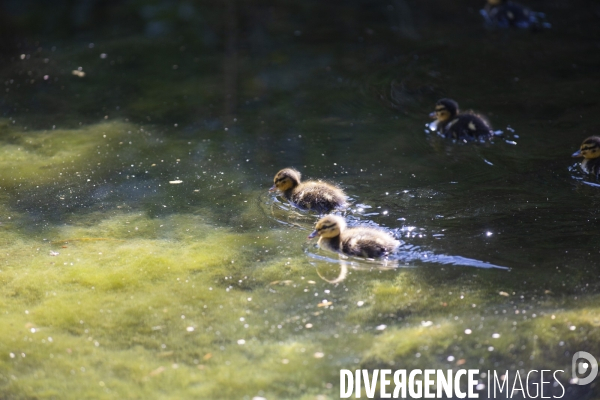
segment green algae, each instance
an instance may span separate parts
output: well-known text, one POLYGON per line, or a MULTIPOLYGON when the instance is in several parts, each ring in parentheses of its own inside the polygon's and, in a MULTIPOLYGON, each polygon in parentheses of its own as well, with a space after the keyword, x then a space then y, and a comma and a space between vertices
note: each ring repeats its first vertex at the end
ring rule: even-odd
MULTIPOLYGON (((93 225, 89 221, 53 228, 50 240, 25 239, 17 233, 4 232, 7 243, 14 236, 0 274, 4 323, 0 332, 0 367, 3 390, 9 397, 82 398, 199 396, 217 398, 263 395, 281 398, 312 398, 319 395, 334 397, 340 368, 357 367, 447 367, 446 357, 451 353, 468 366, 480 366, 479 359, 489 359, 490 365, 515 365, 533 354, 537 362, 555 368, 564 367, 564 360, 543 350, 556 347, 559 340, 568 342, 570 348, 600 349, 588 347, 588 340, 597 343, 593 327, 599 324, 596 307, 584 307, 585 313, 557 312, 521 323, 514 333, 497 317, 486 318, 485 327, 468 335, 463 332, 472 310, 472 301, 480 307, 501 307, 506 296, 495 294, 501 301, 489 299, 490 289, 478 289, 478 281, 462 288, 468 299, 445 299, 444 291, 426 296, 436 282, 426 283, 417 269, 385 274, 396 278, 360 283, 354 272, 346 285, 335 287, 322 282, 305 261, 286 256, 295 251, 284 246, 281 230, 240 233, 206 224, 201 216, 179 215, 157 218, 121 211, 93 225), (393 320, 387 313, 408 323, 376 333, 372 326, 393 320), (334 307, 318 307, 322 299, 312 295, 328 287, 334 307), (423 313, 433 317, 433 326, 420 326, 423 313), (275 300, 283 298, 303 299, 295 306, 275 300), (445 317, 446 309, 462 316, 460 322, 445 317), (488 345, 494 345, 497 358, 488 358, 488 345), (281 251, 264 259, 264 248, 281 251), (365 306, 357 307, 354 303, 368 295, 365 306), (347 288, 353 288, 355 294, 345 295, 347 288), (492 339, 492 333, 501 333, 500 339, 492 339), (573 323, 579 331, 569 330, 573 323)), ((283 234, 295 242, 306 234, 302 231, 283 234)), ((449 280, 446 289, 458 286, 449 280)))
MULTIPOLYGON (((432 276, 427 268, 396 271, 352 271, 346 281, 334 286, 322 281, 310 261, 302 256, 300 245, 306 236, 304 229, 276 226, 265 229, 231 229, 214 225, 211 212, 200 205, 194 214, 179 213, 155 216, 142 211, 114 209, 109 213, 96 211, 71 217, 70 222, 48 228, 33 236, 24 235, 14 226, 1 232, 5 246, 0 275, 2 315, 0 334, 0 383, 8 398, 40 397, 44 398, 185 397, 223 398, 263 396, 281 398, 336 398, 339 368, 456 368, 460 367, 521 369, 540 365, 561 370, 565 365, 565 354, 549 351, 566 342, 565 349, 584 349, 593 353, 600 351, 589 343, 598 343, 594 328, 600 323, 594 297, 567 307, 564 297, 555 298, 556 285, 549 280, 544 293, 537 294, 516 280, 499 283, 495 279, 507 271, 479 271, 465 275, 461 269, 445 267, 432 276), (538 298, 539 315, 522 321, 518 317, 502 313, 503 308, 512 313, 519 292, 538 298), (559 310, 575 306, 582 312, 559 310), (450 354, 457 360, 453 364, 446 361, 450 354)), ((251 225, 264 214, 254 203, 246 204, 242 219, 251 225)), ((10 212, 16 220, 27 217, 21 212, 10 212)))
MULTIPOLYGON (((586 308, 580 312, 557 312, 534 317, 524 321, 509 317, 510 324, 506 324, 506 317, 491 316, 485 318, 485 323, 472 330, 466 331, 464 322, 457 323, 451 319, 438 319, 433 325, 415 326, 385 332, 365 354, 363 364, 365 368, 378 368, 393 365, 409 369, 424 367, 431 368, 475 368, 493 370, 525 371, 542 367, 554 370, 562 370, 564 374, 563 382, 567 381, 572 372, 568 364, 570 355, 582 348, 595 355, 599 350, 597 333, 598 317, 598 309, 586 308)), ((484 321, 476 316, 470 321, 484 321)), ((468 315, 462 315, 462 319, 469 320, 468 315)), ((471 326, 475 327, 477 323, 471 322, 471 326)))
POLYGON ((99 159, 100 150, 106 151, 106 147, 110 146, 111 152, 115 143, 125 138, 127 130, 132 126, 120 123, 106 123, 79 130, 62 130, 30 132, 26 134, 19 134, 14 130, 4 134, 2 140, 0 165, 2 172, 0 179, 4 188, 13 188, 17 186, 28 188, 50 183, 65 181, 71 177, 100 166, 99 170, 103 171, 111 166, 91 163, 95 159, 99 159))
MULTIPOLYGON (((178 39, 150 40, 138 37, 98 41, 93 51, 87 42, 54 52, 43 45, 0 70, 7 91, 0 103, 11 117, 0 119, 0 394, 7 399, 94 398, 326 399, 338 397, 339 368, 415 368, 524 370, 541 367, 566 370, 565 381, 571 376, 569 355, 581 350, 600 355, 596 235, 588 228, 596 219, 595 192, 577 187, 565 176, 571 138, 593 130, 595 94, 581 70, 594 68, 596 43, 583 52, 552 32, 516 42, 482 36, 483 47, 465 45, 463 28, 446 44, 431 36, 418 43, 395 39, 379 21, 372 26, 357 24, 352 5, 338 10, 348 26, 338 32, 313 23, 292 47, 257 41, 267 28, 278 39, 290 36, 290 23, 260 24, 258 32, 247 19, 251 46, 238 54, 237 90, 221 87, 226 68, 218 45, 199 45, 192 27, 178 39), (280 225, 276 220, 289 221, 264 207, 264 193, 277 169, 294 164, 309 176, 330 179, 343 185, 355 200, 390 212, 367 218, 392 229, 408 224, 422 229, 424 238, 412 237, 406 241, 437 252, 473 257, 513 268, 510 272, 414 263, 399 270, 351 270, 344 282, 329 284, 323 279, 337 276, 339 265, 306 257, 305 225, 280 225), (461 104, 488 112, 498 128, 511 124, 521 136, 517 146, 463 147, 424 138, 421 131, 432 104, 445 95, 460 98, 461 104), (545 47, 564 57, 548 62, 542 55, 545 47), (350 43, 347 29, 360 35, 367 45, 350 43), (317 44, 333 35, 343 46, 317 44), (70 72, 82 64, 87 75, 81 79, 70 72), (454 64, 457 58, 476 62, 454 64), (483 75, 479 64, 490 66, 483 75)), ((331 11, 306 7, 312 22, 331 11)), ((454 19, 435 28, 457 32, 454 19)), ((274 8, 275 21, 288 21, 274 8)), ((163 17, 177 24, 176 12, 163 17)), ((446 15, 455 8, 439 3, 446 15)), ((204 15, 222 17, 214 9, 204 15)), ((210 22, 197 29, 210 31, 210 22)))
MULTIPOLYGON (((194 395, 225 398, 241 393, 255 394, 268 388, 282 398, 295 397, 296 390, 321 386, 321 374, 306 373, 297 375, 298 386, 288 386, 289 374, 315 355, 321 347, 309 340, 286 342, 285 336, 272 338, 273 325, 254 323, 243 329, 240 318, 250 321, 267 309, 272 319, 285 322, 287 309, 277 310, 248 290, 269 285, 273 281, 291 278, 300 280, 304 268, 287 257, 291 245, 285 243, 275 244, 274 256, 266 253, 282 236, 276 231, 238 233, 214 226, 201 207, 196 215, 173 214, 158 218, 142 212, 114 210, 107 215, 98 211, 71 217, 69 223, 43 229, 32 237, 24 235, 17 229, 4 229, 1 236, 5 243, 0 278, 3 311, 1 380, 4 393, 10 398, 41 396, 48 398, 112 398, 116 393, 121 397, 194 395), (240 368, 249 370, 244 379, 236 373, 240 368), (248 268, 257 262, 266 264, 261 268, 248 268)), ((252 204, 243 218, 255 219, 258 211, 252 204)), ((11 221, 28 218, 25 214, 12 211, 11 221)), ((332 375, 329 363, 322 363, 321 372, 332 375)), ((35 185, 51 184, 38 177, 35 185)))
MULTIPOLYGON (((203 381, 180 371, 170 372, 177 363, 189 364, 181 369, 195 369, 198 376, 206 374, 197 370, 198 361, 212 352, 217 353, 211 363, 224 362, 215 343, 230 345, 238 329, 240 315, 246 315, 256 308, 243 293, 230 292, 214 280, 229 273, 227 266, 234 262, 244 264, 245 256, 227 244, 235 241, 243 246, 244 240, 242 236, 199 224, 197 219, 179 216, 163 221, 144 221, 137 215, 123 215, 103 222, 98 230, 115 240, 59 240, 66 245, 30 242, 24 247, 40 246, 45 251, 37 251, 34 258, 25 257, 18 267, 4 267, 1 274, 3 299, 8 302, 3 333, 3 355, 18 354, 18 359, 4 357, 3 375, 19 377, 8 385, 6 393, 32 386, 34 392, 43 387, 48 395, 61 393, 65 389, 52 384, 59 375, 62 382, 74 370, 79 378, 93 383, 91 392, 80 392, 81 388, 67 388, 74 397, 102 396, 103 388, 98 386, 98 381, 127 397, 129 388, 122 392, 118 380, 137 382, 150 393, 163 384, 142 383, 148 380, 174 380, 169 384, 184 387, 203 381), (194 231, 182 238, 156 237, 161 225, 165 230, 194 231), (35 370, 34 365, 41 365, 41 370, 54 371, 51 376, 39 377, 22 371, 35 370), (167 361, 169 365, 164 378, 147 378, 164 372, 150 374, 167 361), (139 228, 140 238, 130 239, 128 221, 139 228), (224 307, 230 310, 227 318, 220 310, 224 307), (205 330, 218 332, 215 340, 214 334, 205 334, 205 330), (24 335, 23 343, 15 342, 24 335), (87 368, 88 374, 79 371, 87 368)), ((67 227, 56 231, 57 237, 85 237, 90 227, 67 227)), ((281 360, 291 351, 284 348, 281 360)), ((269 359, 261 359, 263 363, 270 363, 269 359)))

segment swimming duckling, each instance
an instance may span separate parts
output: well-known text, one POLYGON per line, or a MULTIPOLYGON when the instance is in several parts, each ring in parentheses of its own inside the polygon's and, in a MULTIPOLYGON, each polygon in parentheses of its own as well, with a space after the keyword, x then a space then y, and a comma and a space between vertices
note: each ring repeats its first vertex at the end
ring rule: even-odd
POLYGON ((268 190, 272 191, 279 190, 285 198, 296 206, 302 209, 316 211, 320 213, 326 213, 336 209, 344 208, 347 204, 347 197, 341 189, 327 183, 320 181, 313 181, 301 182, 301 174, 297 170, 290 168, 286 168, 279 171, 274 178, 274 185, 268 190))
POLYGON ((508 0, 487 0, 486 6, 480 11, 487 25, 492 28, 505 28, 514 27, 526 29, 530 28, 534 30, 542 28, 551 28, 550 24, 544 21, 545 17, 544 13, 535 12, 526 7, 508 0))
POLYGON ((486 140, 492 137, 494 134, 488 121, 483 117, 470 111, 463 113, 459 113, 459 107, 457 102, 451 99, 445 98, 439 100, 436 104, 434 112, 430 113, 430 117, 436 119, 437 125, 435 129, 439 134, 447 138, 452 138, 456 140, 463 140, 467 141, 478 140, 486 140))
POLYGON ((572 157, 583 157, 584 159, 581 163, 581 168, 587 173, 595 175, 596 179, 598 179, 600 172, 600 136, 591 136, 584 140, 579 150, 572 154, 572 157))
POLYGON ((401 243, 392 237, 389 233, 375 228, 363 227, 346 228, 346 223, 343 217, 333 215, 329 215, 320 219, 316 224, 316 229, 307 238, 312 238, 319 235, 318 245, 322 248, 351 256, 356 256, 368 258, 377 258, 384 257, 395 251, 401 243))

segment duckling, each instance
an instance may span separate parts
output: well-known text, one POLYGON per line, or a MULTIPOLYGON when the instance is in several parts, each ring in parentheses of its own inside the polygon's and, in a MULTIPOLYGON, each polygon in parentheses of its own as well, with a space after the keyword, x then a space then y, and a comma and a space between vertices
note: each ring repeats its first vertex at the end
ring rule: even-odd
POLYGON ((307 238, 313 238, 319 235, 318 245, 322 248, 351 256, 356 256, 368 258, 377 258, 384 257, 395 251, 401 243, 392 237, 389 233, 375 228, 363 227, 346 228, 346 223, 343 217, 332 215, 327 215, 319 220, 316 224, 315 229, 307 238))
POLYGON ((460 140, 471 141, 476 140, 480 141, 490 139, 494 134, 488 121, 483 117, 470 111, 463 113, 459 113, 459 107, 457 102, 451 99, 445 98, 437 101, 434 112, 430 113, 430 117, 436 119, 437 125, 435 129, 439 134, 447 138, 452 138, 456 140, 460 140))
POLYGON ((584 159, 581 163, 581 167, 584 172, 595 175, 596 179, 598 179, 600 172, 600 136, 591 136, 584 140, 579 150, 572 154, 572 157, 583 157, 584 159))
POLYGON ((299 208, 303 209, 316 211, 322 214, 337 209, 345 208, 347 205, 347 197, 343 191, 339 188, 321 181, 313 181, 301 182, 301 173, 292 168, 286 168, 279 171, 274 178, 274 185, 268 191, 273 191, 277 190, 281 192, 285 198, 299 208))
POLYGON ((550 28, 550 24, 544 21, 545 17, 544 13, 535 12, 520 4, 507 0, 487 0, 487 5, 480 11, 486 23, 490 27, 506 28, 513 27, 537 30, 541 28, 550 28))

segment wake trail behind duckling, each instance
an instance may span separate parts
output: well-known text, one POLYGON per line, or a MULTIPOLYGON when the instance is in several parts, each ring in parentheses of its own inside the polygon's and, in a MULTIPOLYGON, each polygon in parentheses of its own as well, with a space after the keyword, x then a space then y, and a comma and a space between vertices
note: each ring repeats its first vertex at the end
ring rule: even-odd
POLYGON ((406 251, 398 250, 395 254, 390 256, 390 259, 406 262, 421 261, 421 262, 442 264, 449 265, 464 266, 480 268, 510 270, 510 268, 504 266, 500 266, 487 262, 460 256, 454 256, 441 254, 437 254, 427 251, 415 251, 417 250, 406 251))
POLYGON ((386 257, 378 259, 368 259, 346 255, 338 253, 336 258, 330 256, 337 253, 319 250, 315 245, 311 245, 307 242, 304 246, 304 251, 309 257, 322 262, 337 264, 341 264, 352 267, 354 269, 366 269, 381 268, 385 269, 406 268, 412 268, 416 267, 415 262, 439 264, 488 269, 495 269, 509 271, 510 267, 500 266, 487 262, 460 256, 455 256, 440 254, 436 254, 430 251, 423 251, 417 246, 413 246, 406 244, 402 244, 400 248, 386 257))

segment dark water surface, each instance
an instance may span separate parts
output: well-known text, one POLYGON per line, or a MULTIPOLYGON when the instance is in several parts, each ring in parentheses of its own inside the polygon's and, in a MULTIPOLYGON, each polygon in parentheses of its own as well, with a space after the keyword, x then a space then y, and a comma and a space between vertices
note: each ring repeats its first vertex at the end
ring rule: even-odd
MULTIPOLYGON (((578 169, 570 156, 587 136, 598 134, 600 103, 600 4, 596 1, 529 1, 532 8, 546 13, 551 30, 485 30, 478 12, 484 2, 461 1, 229 2, 76 2, 60 4, 9 1, 1 6, 0 84, 0 243, 0 399, 120 398, 293 399, 339 399, 339 369, 475 369, 526 374, 531 370, 557 370, 568 399, 599 398, 596 385, 578 386, 572 379, 571 358, 579 350, 600 357, 600 237, 597 232, 600 187, 578 169), (266 192, 276 171, 292 165, 306 177, 338 183, 351 196, 350 223, 386 226, 405 243, 396 262, 385 264, 343 259, 315 248, 306 238, 318 216, 294 211, 266 192), (443 96, 484 114, 506 135, 489 144, 456 144, 424 132, 428 114, 443 96)), ((480 398, 488 398, 486 374, 478 377, 480 398)), ((560 397, 560 384, 546 390, 560 397)))

